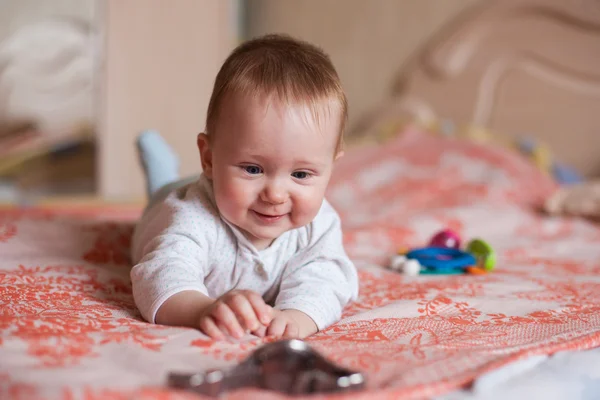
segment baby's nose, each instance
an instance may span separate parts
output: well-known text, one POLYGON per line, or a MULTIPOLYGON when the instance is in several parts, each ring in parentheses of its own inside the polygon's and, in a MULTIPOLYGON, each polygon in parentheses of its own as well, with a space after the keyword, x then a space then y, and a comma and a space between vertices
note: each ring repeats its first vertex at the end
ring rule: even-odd
POLYGON ((288 195, 284 188, 279 185, 273 184, 266 186, 262 193, 261 200, 268 203, 273 204, 281 204, 287 201, 288 195))

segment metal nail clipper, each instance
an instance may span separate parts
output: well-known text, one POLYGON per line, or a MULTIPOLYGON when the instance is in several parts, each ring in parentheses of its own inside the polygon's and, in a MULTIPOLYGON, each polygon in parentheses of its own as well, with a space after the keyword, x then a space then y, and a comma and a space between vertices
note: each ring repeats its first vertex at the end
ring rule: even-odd
POLYGON ((304 342, 299 340, 287 340, 267 344, 256 350, 240 364, 229 369, 215 370, 193 374, 171 373, 168 379, 168 386, 193 391, 200 394, 216 397, 226 392, 244 388, 256 388, 276 391, 288 394, 304 394, 342 392, 358 390, 364 387, 365 379, 361 373, 341 368, 327 360, 304 342))

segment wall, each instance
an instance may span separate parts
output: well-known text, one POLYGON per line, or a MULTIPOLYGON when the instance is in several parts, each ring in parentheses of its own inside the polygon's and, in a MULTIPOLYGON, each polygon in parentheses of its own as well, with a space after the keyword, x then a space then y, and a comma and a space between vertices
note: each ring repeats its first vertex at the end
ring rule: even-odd
POLYGON ((330 54, 337 68, 348 96, 350 108, 349 124, 350 128, 367 110, 381 100, 389 90, 393 77, 407 58, 444 24, 464 10, 482 0, 306 0, 299 1, 284 0, 247 0, 247 36, 253 36, 275 32, 284 32, 318 44, 330 54))
POLYGON ((199 173, 200 164, 196 142, 197 134, 204 129, 206 112, 215 76, 221 64, 234 45, 234 2, 218 0, 179 0, 168 3, 162 0, 105 0, 103 9, 100 11, 104 34, 104 63, 100 85, 99 114, 99 156, 98 165, 99 195, 109 199, 145 198, 142 172, 135 149, 135 139, 139 132, 146 129, 159 130, 181 159, 180 174, 186 175, 199 173))

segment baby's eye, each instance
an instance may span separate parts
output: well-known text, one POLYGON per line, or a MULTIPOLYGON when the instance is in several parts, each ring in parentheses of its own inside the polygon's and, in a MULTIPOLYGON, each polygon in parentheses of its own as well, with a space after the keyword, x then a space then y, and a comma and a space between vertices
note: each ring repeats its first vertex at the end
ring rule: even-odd
POLYGON ((245 165, 247 166, 242 166, 242 169, 247 173, 251 175, 261 174, 262 173, 262 169, 258 166, 252 165, 245 165))
POLYGON ((301 179, 301 180, 309 178, 312 175, 308 172, 304 171, 296 171, 292 173, 292 176, 297 179, 301 179))

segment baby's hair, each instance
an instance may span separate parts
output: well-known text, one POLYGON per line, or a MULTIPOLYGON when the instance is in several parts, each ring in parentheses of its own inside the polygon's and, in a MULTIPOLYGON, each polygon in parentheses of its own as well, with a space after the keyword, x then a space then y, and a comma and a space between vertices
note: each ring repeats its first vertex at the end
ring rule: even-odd
POLYGON ((338 149, 340 151, 348 112, 347 100, 338 75, 328 55, 315 45, 280 34, 271 34, 247 41, 236 47, 225 61, 217 75, 208 108, 206 125, 206 129, 209 139, 214 132, 223 100, 229 94, 256 95, 276 95, 279 99, 292 103, 303 103, 308 105, 317 121, 326 107, 326 103, 335 102, 341 116, 338 149))

